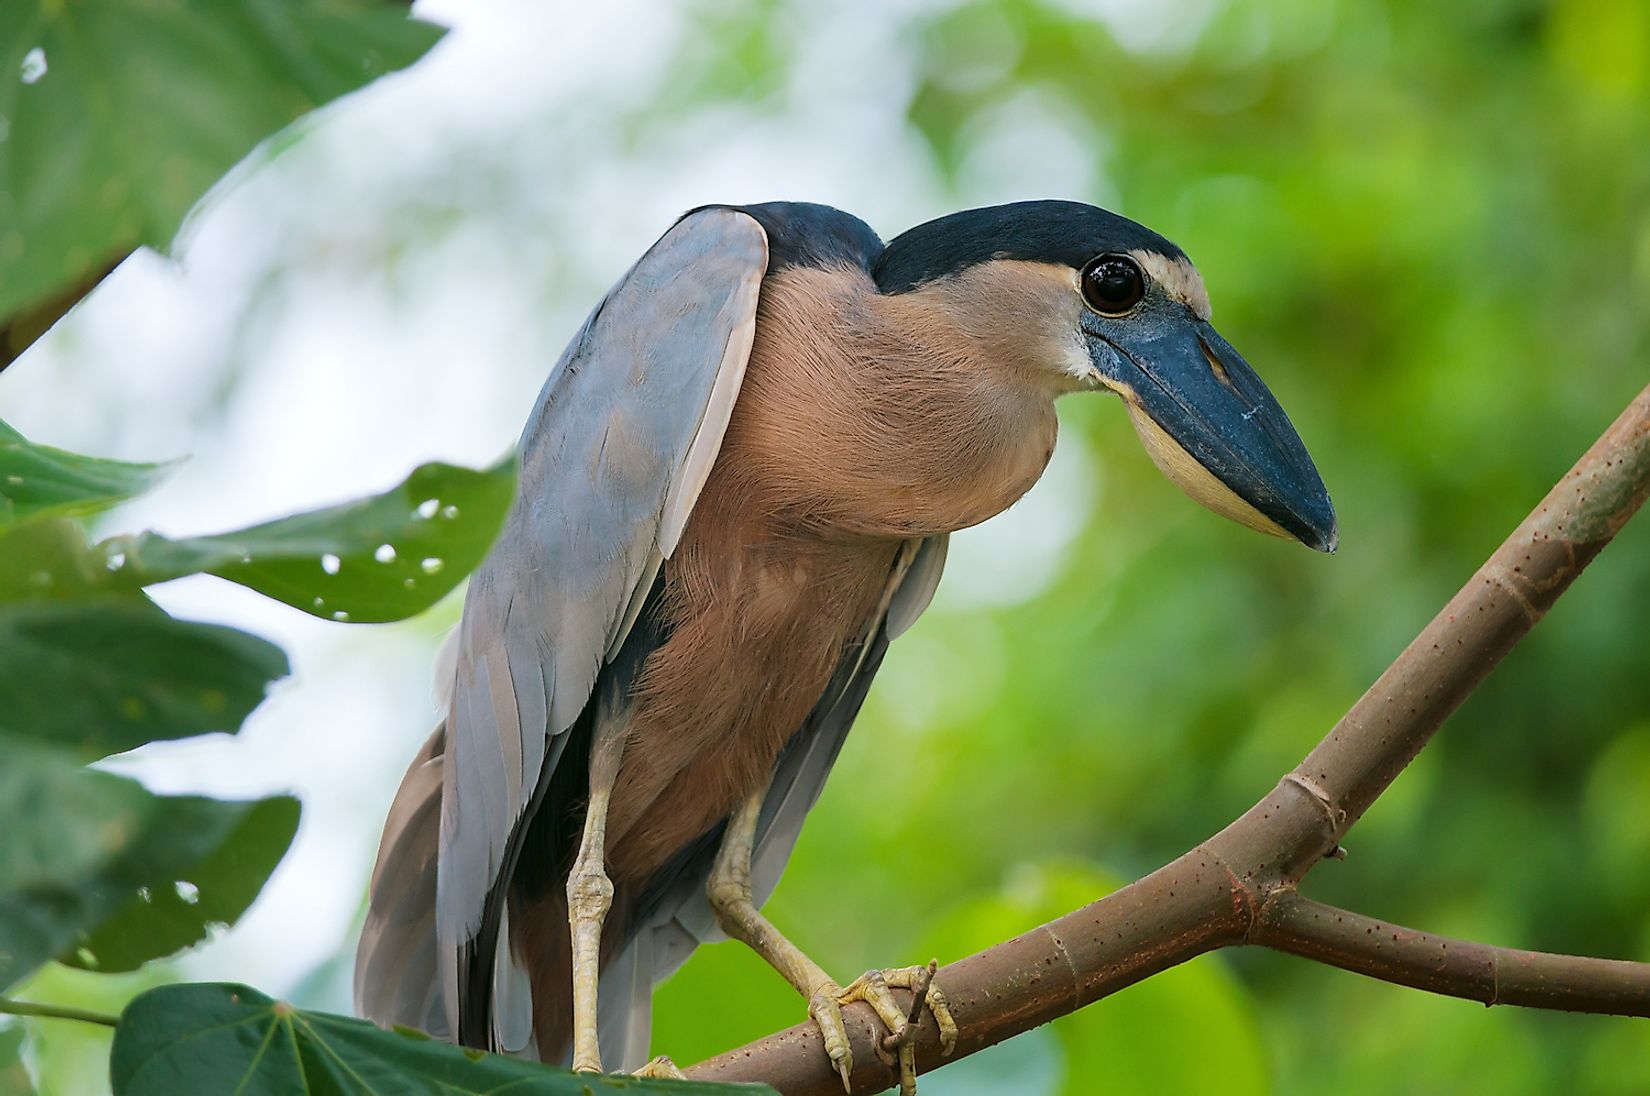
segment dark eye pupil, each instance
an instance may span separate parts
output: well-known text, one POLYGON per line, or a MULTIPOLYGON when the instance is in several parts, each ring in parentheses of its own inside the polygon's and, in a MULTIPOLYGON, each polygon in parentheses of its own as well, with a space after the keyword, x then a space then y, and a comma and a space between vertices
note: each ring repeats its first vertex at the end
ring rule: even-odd
POLYGON ((1145 289, 1143 276, 1137 264, 1125 256, 1104 256, 1094 261, 1084 272, 1082 285, 1085 297, 1093 307, 1104 313, 1122 313, 1133 307, 1144 295, 1145 289))

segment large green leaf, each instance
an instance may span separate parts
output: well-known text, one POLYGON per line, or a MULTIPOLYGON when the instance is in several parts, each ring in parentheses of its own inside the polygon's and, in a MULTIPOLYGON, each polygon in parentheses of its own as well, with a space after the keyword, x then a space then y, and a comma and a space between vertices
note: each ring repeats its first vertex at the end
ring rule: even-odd
POLYGON ((156 864, 167 869, 155 872, 149 881, 58 960, 70 965, 107 973, 134 970, 147 961, 169 955, 200 942, 216 926, 233 925, 256 898, 295 837, 301 810, 296 798, 279 796, 245 803, 232 803, 200 797, 174 797, 167 800, 167 817, 160 835, 169 845, 155 848, 179 859, 156 864))
POLYGON ((496 1094, 531 1093, 547 1096, 593 1096, 608 1092, 675 1094, 682 1096, 749 1095, 773 1091, 765 1086, 721 1085, 579 1075, 528 1062, 465 1050, 417 1035, 384 1031, 365 1021, 299 1010, 242 985, 195 984, 160 987, 134 999, 120 1018, 111 1054, 111 1080, 115 1096, 173 1096, 177 1093, 236 1093, 240 1096, 357 1096, 364 1093, 496 1094))
POLYGON ((369 0, 8 0, 0 8, 0 214, 0 321, 98 272, 137 245, 165 246, 197 199, 263 138, 306 112, 419 58, 441 35, 439 28, 407 18, 404 6, 369 0))
POLYGON ((88 514, 150 489, 171 469, 171 463, 131 463, 90 457, 32 443, 0 420, 0 528, 43 514, 88 514))
POLYGON ((138 597, 105 597, 90 601, 54 601, 0 605, 0 732, 42 739, 74 748, 84 760, 128 750, 150 741, 183 737, 213 731, 234 731, 263 698, 268 684, 288 672, 287 658, 277 646, 230 627, 174 619, 138 597))
POLYGON ((215 574, 325 619, 376 622, 404 619, 431 606, 479 564, 499 532, 513 496, 516 465, 512 457, 482 472, 438 463, 420 466, 400 485, 381 495, 281 519, 233 533, 175 540, 150 533, 116 538, 102 545, 106 573, 125 583, 145 585, 199 572, 215 574))
POLYGON ((515 462, 511 457, 484 471, 431 463, 415 469, 406 481, 382 494, 218 535, 173 539, 150 533, 115 537, 90 549, 77 525, 61 519, 30 522, 0 534, 0 602, 88 597, 98 593, 134 593, 144 586, 202 572, 234 581, 323 619, 374 622, 403 619, 434 605, 479 563, 497 535, 514 494, 515 462))
POLYGON ((298 804, 288 797, 252 802, 226 802, 194 796, 156 796, 132 780, 82 768, 61 754, 24 741, 0 737, 0 817, 8 821, 0 847, 0 988, 18 980, 53 956, 70 951, 86 966, 99 965, 100 957, 89 944, 109 946, 114 967, 121 969, 203 939, 211 923, 231 923, 248 905, 284 853, 297 826, 298 804), (134 915, 137 931, 126 931, 121 919, 134 903, 154 903, 160 908, 134 915), (187 911, 163 896, 169 890, 187 911))

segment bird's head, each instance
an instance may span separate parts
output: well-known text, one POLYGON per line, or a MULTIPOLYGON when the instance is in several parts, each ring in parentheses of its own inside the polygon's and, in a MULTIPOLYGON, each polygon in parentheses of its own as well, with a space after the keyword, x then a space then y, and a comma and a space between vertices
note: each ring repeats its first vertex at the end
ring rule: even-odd
POLYGON ((921 225, 891 240, 875 265, 874 277, 883 293, 922 292, 940 297, 948 312, 982 338, 1013 341, 1021 358, 1066 389, 1102 389, 1120 394, 1143 445, 1159 469, 1190 496, 1215 512, 1256 530, 1299 540, 1313 549, 1333 551, 1337 542, 1336 519, 1330 497, 1302 441, 1273 395, 1245 360, 1211 325, 1209 302, 1202 280, 1186 255, 1170 241, 1125 218, 1079 202, 1036 201, 965 211, 921 225))

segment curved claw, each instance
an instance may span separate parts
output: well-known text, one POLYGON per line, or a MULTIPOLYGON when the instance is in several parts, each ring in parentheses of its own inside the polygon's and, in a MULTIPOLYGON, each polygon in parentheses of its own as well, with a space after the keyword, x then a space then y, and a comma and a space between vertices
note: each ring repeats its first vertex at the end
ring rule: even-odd
POLYGON ((827 1055, 843 1082, 845 1092, 851 1091, 850 1077, 853 1067, 853 1058, 842 1015, 843 990, 833 983, 826 983, 810 999, 808 1013, 820 1029, 827 1055))
POLYGON ((841 1006, 863 1000, 872 1007, 891 1034, 877 1045, 880 1052, 889 1054, 889 1065, 899 1068, 901 1096, 914 1096, 916 1091, 915 1050, 910 1039, 916 1027, 890 992, 891 987, 909 989, 920 996, 911 1009, 911 1017, 920 1016, 920 1007, 924 1005, 932 1012, 939 1030, 942 1053, 948 1055, 954 1050, 958 1036, 958 1030, 944 994, 932 981, 934 963, 926 967, 895 968, 869 971, 834 996, 831 1009, 817 1013, 811 1004, 810 1013, 820 1024, 827 1050, 847 1086, 852 1061, 841 1016, 841 1006), (833 1053, 834 1037, 840 1035, 841 1057, 833 1053), (821 1018, 822 1013, 830 1016, 835 1029, 828 1028, 821 1018), (843 1060, 848 1063, 848 1070, 842 1068, 843 1060))

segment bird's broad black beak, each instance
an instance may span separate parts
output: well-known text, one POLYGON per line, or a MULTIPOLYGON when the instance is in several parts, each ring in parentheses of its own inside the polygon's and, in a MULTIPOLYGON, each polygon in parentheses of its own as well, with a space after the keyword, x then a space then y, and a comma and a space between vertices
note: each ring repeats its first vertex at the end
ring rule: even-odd
POLYGON ((1096 317, 1098 327, 1087 330, 1091 358, 1104 383, 1124 397, 1137 432, 1157 466, 1190 496, 1217 513, 1264 532, 1296 539, 1319 551, 1334 552, 1338 541, 1336 518, 1329 494, 1303 443, 1274 396, 1238 352, 1205 321, 1177 308, 1115 322, 1096 317))

